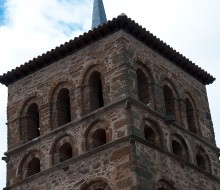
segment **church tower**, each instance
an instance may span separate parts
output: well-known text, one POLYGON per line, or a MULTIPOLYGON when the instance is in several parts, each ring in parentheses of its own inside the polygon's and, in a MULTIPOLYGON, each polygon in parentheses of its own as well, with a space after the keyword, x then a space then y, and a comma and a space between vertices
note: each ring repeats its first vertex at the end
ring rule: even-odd
POLYGON ((92 30, 10 71, 0 76, 0 82, 8 87, 8 149, 6 153, 7 169, 7 182, 5 190, 167 190, 220 190, 220 177, 219 150, 216 146, 214 133, 206 90, 206 86, 214 82, 215 78, 179 53, 145 29, 123 14, 107 22, 103 4, 101 0, 94 0, 92 30))

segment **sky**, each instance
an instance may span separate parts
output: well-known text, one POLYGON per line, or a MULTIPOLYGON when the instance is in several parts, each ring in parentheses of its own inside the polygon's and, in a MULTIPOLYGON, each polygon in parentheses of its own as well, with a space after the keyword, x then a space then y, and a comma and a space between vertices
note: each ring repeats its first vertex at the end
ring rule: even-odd
MULTIPOLYGON (((217 116, 220 116, 220 100, 219 96, 220 92, 220 56, 220 24, 219 20, 220 16, 220 0, 156 0, 152 1, 148 0, 103 0, 108 21, 123 13, 134 20, 159 38, 211 74, 218 79, 212 84, 207 86, 208 95, 217 144, 220 148, 220 121, 217 116)), ((0 0, 0 75, 12 69, 21 65, 53 48, 90 30, 92 18, 92 8, 93 0, 10 0, 0 0)), ((7 150, 7 128, 6 124, 7 88, 0 84, 0 156, 1 158, 7 150)), ((0 160, 0 189, 6 186, 5 182, 6 164, 0 160)))

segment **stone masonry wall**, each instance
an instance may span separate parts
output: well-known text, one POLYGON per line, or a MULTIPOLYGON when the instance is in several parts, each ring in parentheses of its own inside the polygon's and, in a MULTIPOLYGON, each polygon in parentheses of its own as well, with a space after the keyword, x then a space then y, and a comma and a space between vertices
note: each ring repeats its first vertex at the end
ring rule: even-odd
POLYGON ((142 143, 136 142, 137 164, 137 173, 139 181, 138 184, 138 189, 145 189, 149 190, 156 189, 158 181, 162 180, 170 182, 175 189, 184 190, 199 190, 197 189, 205 190, 216 190, 220 188, 220 182, 219 178, 213 178, 209 175, 205 175, 201 172, 190 167, 182 161, 182 162, 176 157, 169 156, 160 150, 151 147, 146 145, 146 143, 142 143))
POLYGON ((177 189, 197 189, 200 180, 207 185, 208 190, 216 190, 220 188, 218 180, 220 173, 220 168, 218 158, 218 150, 215 145, 214 133, 211 118, 205 86, 169 61, 123 31, 119 31, 86 47, 10 85, 8 91, 8 142, 7 185, 8 189, 47 190, 53 189, 66 190, 70 189, 83 190, 84 184, 90 184, 92 180, 106 182, 110 189, 134 190, 147 188, 152 190, 157 188, 156 184, 158 180, 167 178, 170 182, 177 180, 174 184, 177 189), (36 103, 39 109, 40 127, 40 136, 29 141, 24 138, 23 126, 27 111, 31 103, 36 103), (92 112, 90 110, 89 80, 91 75, 95 70, 101 74, 101 78, 104 106, 92 112), (68 89, 70 101, 71 122, 61 126, 57 126, 56 104, 58 92, 63 88, 68 89), (189 160, 183 160, 172 154, 171 141, 173 133, 181 136, 185 141, 188 148, 189 160), (147 76, 149 96, 149 103, 145 104, 139 101, 136 69, 141 70, 147 76), (175 120, 168 120, 165 110, 163 90, 165 84, 173 90, 175 106, 175 120), (209 158, 211 167, 210 171, 203 171, 196 166, 195 151, 198 147, 202 147, 205 151, 209 158), (185 98, 191 99, 194 109, 195 123, 198 133, 194 134, 189 131, 185 105, 185 98), (96 129, 104 129, 106 133, 106 144, 95 149, 91 149, 91 140, 92 132, 96 129), (62 163, 58 163, 59 155, 56 149, 66 142, 70 143, 73 149, 73 158, 62 163), (158 135, 156 144, 150 143, 145 140, 144 127, 153 121, 156 126, 155 130, 158 135), (28 162, 34 157, 40 158, 40 173, 27 177, 28 162), (139 170, 142 166, 145 171, 139 170), (138 139, 133 141, 130 137, 138 139), (169 172, 169 176, 164 175, 169 172))
POLYGON ((131 175, 130 168, 131 161, 130 156, 132 152, 132 147, 127 140, 123 141, 117 141, 117 148, 115 143, 111 143, 81 156, 76 157, 69 160, 58 165, 52 167, 46 171, 40 173, 30 177, 18 183, 9 189, 18 190, 22 189, 29 190, 82 190, 83 184, 88 184, 93 181, 101 180, 107 182, 111 189, 118 189, 129 190, 134 182, 131 175))
POLYGON ((177 123, 183 127, 187 129, 188 125, 186 121, 185 98, 191 99, 195 107, 196 120, 196 124, 199 132, 199 136, 209 142, 215 144, 213 128, 205 85, 198 81, 190 75, 180 69, 171 62, 149 48, 140 42, 129 35, 123 32, 124 42, 124 46, 125 50, 124 54, 126 58, 127 64, 129 67, 130 85, 129 89, 134 98, 137 93, 137 85, 136 69, 140 68, 145 71, 148 76, 151 87, 151 99, 152 105, 156 111, 164 114, 164 102, 162 89, 164 84, 168 84, 172 89, 175 95, 175 99, 177 115, 177 123))
POLYGON ((124 62, 121 56, 122 52, 121 32, 119 32, 103 40, 89 46, 80 51, 73 54, 39 71, 20 80, 9 86, 8 103, 8 112, 9 144, 9 149, 14 148, 20 144, 20 133, 19 128, 21 128, 21 122, 24 110, 25 110, 29 102, 33 99, 37 103, 39 107, 41 135, 43 135, 51 131, 52 124, 51 121, 52 108, 55 101, 54 98, 56 90, 60 86, 67 87, 70 91, 70 97, 72 113, 72 120, 76 120, 82 117, 84 114, 85 105, 87 105, 86 98, 83 99, 84 90, 88 84, 88 78, 90 73, 94 70, 96 70, 102 73, 102 79, 104 100, 104 104, 107 105, 120 99, 126 96, 125 93, 124 75, 125 70, 122 64, 124 62))

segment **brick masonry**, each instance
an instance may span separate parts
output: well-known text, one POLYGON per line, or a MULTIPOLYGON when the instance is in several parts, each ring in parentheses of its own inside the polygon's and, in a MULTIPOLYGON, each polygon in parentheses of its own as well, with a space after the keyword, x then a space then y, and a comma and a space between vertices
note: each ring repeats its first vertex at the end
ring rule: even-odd
POLYGON ((53 63, 46 67, 8 86, 8 138, 7 189, 20 190, 67 190, 74 189, 79 190, 90 189, 117 190, 166 189, 195 190, 199 189, 212 190, 220 189, 220 168, 214 134, 205 86, 200 82, 125 32, 121 30, 53 63), (91 112, 90 107, 90 96, 89 77, 94 70, 101 74, 104 107, 91 112), (40 136, 28 141, 25 137, 24 127, 27 110, 32 103, 37 103, 39 110, 40 136), (68 89, 69 93, 71 116, 71 122, 61 126, 57 125, 56 98, 62 88, 68 89), (138 98, 137 69, 141 69, 146 76, 149 86, 149 105, 142 103, 138 98), (175 122, 167 119, 163 93, 164 84, 172 89, 175 109, 175 122), (185 161, 172 153, 172 140, 177 134, 185 141, 188 157, 185 161), (57 162, 59 155, 56 149, 66 142, 70 142, 73 149, 73 158, 61 163, 57 162), (106 144, 94 149, 90 148, 92 132, 100 128, 106 131, 106 144), (185 103, 186 98, 190 99, 193 105, 197 134, 190 132, 188 124, 185 103), (199 168, 196 162, 196 153, 199 148, 207 155, 210 167, 210 171, 199 168), (156 145, 144 140, 144 127, 149 125, 154 122, 154 130, 158 137, 156 145), (26 177, 29 162, 34 156, 40 160, 40 173, 26 177))

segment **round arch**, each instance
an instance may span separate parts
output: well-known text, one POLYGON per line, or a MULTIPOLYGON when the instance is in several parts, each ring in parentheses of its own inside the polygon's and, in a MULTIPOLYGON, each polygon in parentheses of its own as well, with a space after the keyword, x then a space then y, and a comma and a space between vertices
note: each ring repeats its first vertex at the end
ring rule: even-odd
POLYGON ((185 141, 185 140, 180 134, 176 133, 174 133, 173 135, 172 133, 171 141, 171 145, 170 143, 171 147, 170 148, 173 153, 174 154, 181 158, 186 160, 189 161, 190 161, 190 156, 188 146, 185 141))
POLYGON ((24 101, 23 105, 21 109, 20 116, 21 120, 20 132, 20 139, 24 141, 28 141, 38 137, 41 135, 40 128, 41 128, 40 117, 40 106, 42 102, 42 101, 39 97, 35 96, 31 97, 30 97, 24 101))
POLYGON ((197 108, 196 103, 194 99, 190 93, 189 92, 185 92, 184 100, 185 106, 185 116, 186 124, 188 128, 188 130, 195 134, 201 134, 201 131, 198 125, 199 125, 197 112, 197 108))
POLYGON ((211 161, 206 151, 202 146, 203 145, 197 145, 195 151, 195 162, 197 166, 203 170, 204 170, 211 173, 212 172, 211 165, 211 161))
POLYGON ((174 120, 173 119, 179 122, 180 122, 180 115, 178 111, 180 108, 179 101, 178 101, 180 96, 179 92, 178 92, 176 87, 173 82, 166 78, 165 78, 162 83, 162 88, 164 99, 165 110, 166 115, 170 115, 174 116, 174 118, 170 120, 174 120))
POLYGON ((45 168, 44 158, 44 154, 41 151, 37 150, 31 150, 33 151, 29 151, 21 160, 18 166, 17 175, 21 180, 32 175, 40 172, 44 170, 45 168), (31 162, 32 166, 30 168, 30 164, 31 162), (34 169, 35 171, 32 170, 34 169), (31 170, 33 171, 30 171, 31 170))
POLYGON ((150 107, 154 108, 156 107, 155 102, 153 95, 153 91, 154 91, 152 83, 153 85, 154 83, 154 78, 152 74, 152 73, 148 67, 141 62, 136 62, 136 65, 135 63, 134 67, 137 77, 137 82, 136 80, 137 86, 137 94, 139 98, 139 100, 145 104, 149 104, 153 105, 150 107))
POLYGON ((50 125, 52 129, 56 128, 65 124, 71 121, 73 116, 73 111, 72 107, 71 94, 73 88, 73 84, 69 81, 62 81, 64 82, 59 82, 50 92, 49 94, 51 105, 50 125))
POLYGON ((161 148, 164 147, 164 138, 162 129, 160 128, 158 123, 151 119, 145 119, 144 122, 144 132, 145 140, 146 140, 151 143, 161 147, 161 148))
POLYGON ((84 138, 83 145, 82 149, 85 151, 92 150, 92 149, 107 143, 111 141, 112 139, 112 132, 111 125, 107 120, 103 120, 97 119, 88 126, 85 131, 83 136, 84 138), (97 142, 96 140, 99 140, 97 141, 101 140, 104 143, 102 143, 97 146, 94 145, 96 145, 94 141, 94 140, 97 142), (98 136, 94 137, 95 132, 99 131, 98 130, 102 133, 97 134, 98 136), (99 137, 97 139, 93 139, 97 137, 99 137), (105 135, 105 137, 102 136, 105 135), (105 138, 105 140, 102 139, 105 138))
POLYGON ((73 157, 77 155, 78 155, 78 150, 76 146, 76 142, 74 138, 70 135, 68 134, 64 134, 56 138, 51 147, 50 150, 49 154, 51 155, 52 159, 52 165, 56 165, 57 164, 73 157), (61 150, 64 150, 62 153, 61 150))

